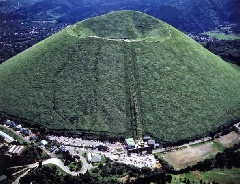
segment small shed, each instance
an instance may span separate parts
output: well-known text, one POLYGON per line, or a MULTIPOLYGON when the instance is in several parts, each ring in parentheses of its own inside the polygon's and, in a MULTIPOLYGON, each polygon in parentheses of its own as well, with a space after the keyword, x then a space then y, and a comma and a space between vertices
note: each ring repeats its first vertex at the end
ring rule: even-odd
POLYGON ((20 124, 16 126, 16 130, 21 130, 22 128, 22 126, 20 124))
POLYGON ((143 141, 146 142, 149 140, 150 140, 150 136, 149 135, 145 135, 143 138, 143 141))
POLYGON ((155 140, 148 140, 148 146, 150 146, 154 148, 155 144, 155 140))
POLYGON ((35 134, 31 134, 29 137, 30 142, 31 141, 36 140, 36 138, 37 138, 35 134))
POLYGON ((11 128, 15 127, 16 125, 14 121, 8 120, 7 120, 5 124, 5 125, 10 127, 11 128))
POLYGON ((125 141, 127 145, 127 147, 135 147, 135 140, 134 142, 133 138, 127 138, 129 139, 125 139, 125 141))
POLYGON ((5 125, 8 126, 11 124, 11 120, 6 120, 5 125))
POLYGON ((49 143, 45 140, 41 140, 40 144, 41 142, 41 145, 45 145, 44 146, 48 144, 49 143))
POLYGON ((10 127, 13 128, 16 126, 16 123, 13 121, 12 120, 10 127))
POLYGON ((21 132, 22 134, 26 136, 28 136, 32 133, 31 132, 29 129, 23 128, 22 127, 21 132))
POLYGON ((93 163, 97 163, 101 162, 101 155, 95 154, 97 155, 93 155, 91 161, 93 163))

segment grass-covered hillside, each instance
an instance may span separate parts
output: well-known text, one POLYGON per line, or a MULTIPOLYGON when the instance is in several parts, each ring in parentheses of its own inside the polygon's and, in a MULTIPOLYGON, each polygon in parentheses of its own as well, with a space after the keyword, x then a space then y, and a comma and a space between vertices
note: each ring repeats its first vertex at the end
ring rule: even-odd
POLYGON ((73 26, 70 32, 74 35, 80 37, 92 36, 96 36, 104 38, 124 39, 128 39, 128 38, 136 40, 140 40, 153 38, 154 39, 159 38, 157 39, 162 39, 168 36, 169 31, 164 23, 159 21, 160 20, 144 15, 140 15, 139 13, 127 11, 126 10, 123 14, 123 10, 118 12, 112 13, 99 17, 89 19, 78 23, 73 26))
POLYGON ((240 73, 238 69, 225 62, 205 49, 200 45, 172 27, 154 18, 140 12, 128 11, 120 11, 86 20, 67 28, 30 48, 0 65, 0 111, 47 127, 51 129, 62 129, 81 130, 93 132, 105 132, 110 134, 130 136, 140 124, 144 133, 148 133, 165 141, 175 141, 204 134, 232 120, 240 117, 240 85, 239 81, 240 73))

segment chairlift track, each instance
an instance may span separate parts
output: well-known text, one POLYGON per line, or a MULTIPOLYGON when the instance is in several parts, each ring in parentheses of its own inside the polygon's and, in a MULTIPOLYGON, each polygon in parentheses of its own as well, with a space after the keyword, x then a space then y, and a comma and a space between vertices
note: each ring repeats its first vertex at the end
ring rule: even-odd
POLYGON ((125 65, 125 70, 127 93, 129 101, 128 105, 129 105, 130 112, 131 118, 131 125, 133 132, 133 137, 137 140, 142 140, 142 123, 140 110, 139 101, 139 86, 136 73, 136 61, 135 50, 132 43, 130 42, 126 42, 124 43, 123 44, 124 57, 125 65))

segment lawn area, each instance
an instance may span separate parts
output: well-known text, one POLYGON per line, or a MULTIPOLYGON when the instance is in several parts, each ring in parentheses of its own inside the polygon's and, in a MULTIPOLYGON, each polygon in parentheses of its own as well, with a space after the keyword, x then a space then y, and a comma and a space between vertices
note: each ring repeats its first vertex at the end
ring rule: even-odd
POLYGON ((175 170, 179 170, 188 166, 190 166, 200 161, 202 161, 206 159, 214 157, 217 153, 222 151, 223 149, 222 147, 218 145, 214 142, 207 142, 203 144, 199 144, 198 146, 190 146, 182 150, 178 150, 175 152, 169 152, 165 154, 160 154, 161 157, 171 165, 173 166, 175 170))
POLYGON ((82 167, 82 163, 80 162, 72 162, 67 165, 70 170, 71 171, 75 171, 76 172, 80 171, 81 167, 82 167))
POLYGON ((57 169, 58 175, 66 175, 68 174, 59 167, 53 164, 48 164, 44 166, 52 168, 56 167, 57 169))
POLYGON ((234 34, 227 34, 216 31, 210 31, 206 32, 203 34, 208 35, 212 38, 214 38, 220 40, 231 40, 240 39, 240 35, 234 34))
POLYGON ((232 168, 234 169, 229 169, 225 170, 215 169, 211 171, 203 172, 193 171, 195 172, 186 173, 177 175, 173 175, 172 183, 174 184, 178 184, 183 183, 180 181, 184 181, 184 179, 185 177, 190 180, 190 183, 197 183, 201 180, 206 183, 215 181, 219 183, 220 184, 238 184, 240 180, 240 168, 232 168))

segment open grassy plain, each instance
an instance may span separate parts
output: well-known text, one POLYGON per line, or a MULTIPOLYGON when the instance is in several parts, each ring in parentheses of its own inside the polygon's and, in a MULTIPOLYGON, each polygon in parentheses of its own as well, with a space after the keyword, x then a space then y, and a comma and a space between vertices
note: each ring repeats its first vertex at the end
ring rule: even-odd
POLYGON ((208 142, 203 144, 195 146, 188 146, 187 148, 173 152, 168 152, 165 154, 159 154, 161 157, 171 165, 172 165, 175 170, 179 170, 195 164, 200 161, 202 161, 208 158, 214 157, 218 152, 222 151, 221 147, 216 146, 214 142, 208 142))

